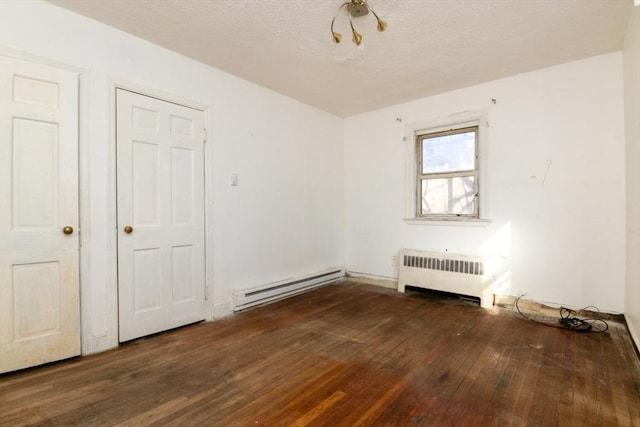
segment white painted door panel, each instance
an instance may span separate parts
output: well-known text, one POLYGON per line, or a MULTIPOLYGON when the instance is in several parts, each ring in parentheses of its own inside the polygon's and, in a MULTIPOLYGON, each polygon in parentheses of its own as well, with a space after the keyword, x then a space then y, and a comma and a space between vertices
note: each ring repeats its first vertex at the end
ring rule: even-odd
POLYGON ((119 89, 116 94, 117 102, 117 181, 118 227, 119 334, 120 342, 202 320, 205 316, 204 179, 203 112, 179 105, 119 89), (124 230, 127 225, 133 229, 129 234, 124 230))
POLYGON ((68 71, 0 56, 0 350, 0 372, 11 371, 74 356, 80 354, 78 203, 78 141, 77 137, 78 91, 77 75, 68 71), (70 234, 64 234, 62 229, 68 225, 75 230, 70 234))

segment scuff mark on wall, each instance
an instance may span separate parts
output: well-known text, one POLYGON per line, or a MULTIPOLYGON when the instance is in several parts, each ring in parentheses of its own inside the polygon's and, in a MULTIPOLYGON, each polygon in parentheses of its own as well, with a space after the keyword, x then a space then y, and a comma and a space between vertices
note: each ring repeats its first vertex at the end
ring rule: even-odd
POLYGON ((548 160, 547 168, 546 169, 543 178, 541 182, 541 188, 545 186, 544 185, 548 175, 548 173, 552 164, 552 160, 548 160))

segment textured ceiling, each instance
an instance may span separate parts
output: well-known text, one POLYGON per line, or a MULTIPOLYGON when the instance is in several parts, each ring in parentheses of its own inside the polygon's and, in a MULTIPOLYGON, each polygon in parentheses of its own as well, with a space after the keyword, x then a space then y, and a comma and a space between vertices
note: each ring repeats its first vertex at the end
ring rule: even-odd
POLYGON ((634 0, 370 0, 370 4, 382 19, 388 22, 387 32, 378 33, 373 15, 354 19, 354 25, 365 39, 359 47, 352 44, 346 15, 338 16, 335 29, 344 35, 342 43, 334 44, 329 30, 331 18, 343 0, 48 0, 53 3, 140 37, 217 68, 340 116, 347 116, 523 72, 621 49, 626 25, 634 0))

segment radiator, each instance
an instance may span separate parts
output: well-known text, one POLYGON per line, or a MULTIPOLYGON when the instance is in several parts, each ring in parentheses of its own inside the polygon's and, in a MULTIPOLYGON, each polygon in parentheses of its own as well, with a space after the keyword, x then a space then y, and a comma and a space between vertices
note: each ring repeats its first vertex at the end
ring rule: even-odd
POLYGON ((487 274, 484 261, 481 257, 444 253, 426 252, 410 250, 401 250, 398 259, 398 291, 405 292, 405 287, 410 286, 479 298, 481 307, 491 307, 493 303, 493 277, 487 274))
POLYGON ((253 306, 296 294, 305 291, 343 279, 345 274, 343 269, 332 269, 297 278, 274 282, 264 286, 240 291, 234 293, 234 311, 238 311, 253 306))

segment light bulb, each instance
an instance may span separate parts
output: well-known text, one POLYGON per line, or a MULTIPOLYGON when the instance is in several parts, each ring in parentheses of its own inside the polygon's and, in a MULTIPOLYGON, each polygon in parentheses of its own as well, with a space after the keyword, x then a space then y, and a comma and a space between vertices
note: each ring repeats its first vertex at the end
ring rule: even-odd
POLYGON ((360 45, 362 41, 362 35, 358 33, 355 29, 352 30, 353 34, 353 38, 352 40, 356 45, 360 45))

